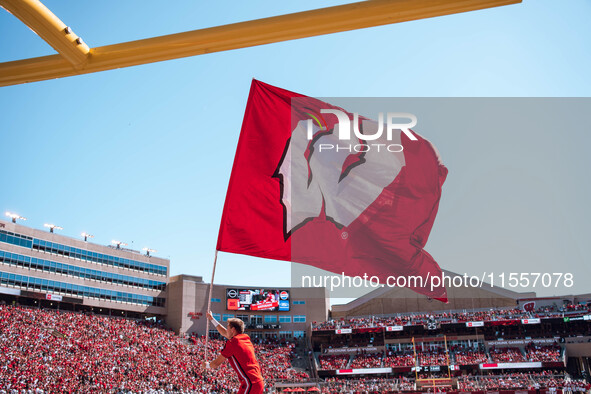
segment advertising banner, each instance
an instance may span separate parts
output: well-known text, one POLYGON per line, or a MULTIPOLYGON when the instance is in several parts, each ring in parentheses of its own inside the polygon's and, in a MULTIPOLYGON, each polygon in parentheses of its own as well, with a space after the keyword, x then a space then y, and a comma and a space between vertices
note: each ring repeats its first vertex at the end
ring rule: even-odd
POLYGON ((525 345, 529 343, 533 343, 543 345, 547 345, 552 344, 559 341, 559 338, 539 338, 535 339, 527 339, 505 340, 489 341, 486 343, 488 347, 493 346, 521 346, 525 345))
POLYGON ((480 364, 479 367, 481 370, 490 369, 521 369, 542 368, 542 362, 519 362, 517 363, 494 363, 480 364))
POLYGON ((392 368, 363 368, 361 369, 345 369, 337 370, 336 373, 338 375, 345 375, 366 374, 383 374, 390 373, 392 372, 392 368))
POLYGON ((325 353, 328 354, 335 354, 356 353, 362 352, 369 353, 374 353, 378 352, 382 350, 382 347, 379 348, 374 346, 372 347, 356 347, 350 348, 352 347, 338 348, 332 348, 326 349, 325 353))
POLYGON ((62 301, 62 297, 61 295, 47 294, 46 293, 46 298, 47 300, 58 301, 62 301))
POLYGON ((285 290, 269 289, 243 289, 229 288, 226 290, 227 302, 227 310, 236 311, 290 311, 290 296, 289 291, 285 290))

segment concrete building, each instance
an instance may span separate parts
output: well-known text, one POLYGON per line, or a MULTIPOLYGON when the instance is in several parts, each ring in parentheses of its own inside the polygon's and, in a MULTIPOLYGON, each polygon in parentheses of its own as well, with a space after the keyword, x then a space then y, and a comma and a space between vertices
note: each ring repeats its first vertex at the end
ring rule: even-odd
MULTIPOLYGON (((225 285, 214 284, 212 292, 211 305, 212 312, 218 321, 224 322, 233 317, 241 318, 247 325, 248 334, 252 337, 303 337, 308 331, 312 321, 325 321, 328 316, 328 297, 325 288, 263 288, 278 293, 289 302, 289 311, 263 311, 233 310, 232 302, 227 300, 238 298, 240 294, 260 290, 261 287, 225 285)), ((206 328, 206 314, 208 302, 209 284, 202 281, 202 277, 186 275, 179 275, 170 278, 168 288, 168 309, 167 324, 178 333, 196 333, 204 336, 206 328)))
MULTIPOLYGON (((90 311, 101 314, 139 318, 156 317, 180 334, 190 333, 205 334, 209 286, 200 276, 182 275, 169 278, 170 261, 120 247, 99 245, 51 232, 35 229, 18 224, 0 220, 0 301, 25 305, 80 311, 90 311)), ((227 296, 228 289, 235 289, 236 295, 249 287, 237 286, 214 285, 211 308, 218 321, 226 321, 230 317, 241 317, 246 323, 250 334, 255 337, 275 336, 280 337, 304 336, 312 321, 325 321, 328 316, 328 298, 324 288, 289 288, 273 289, 278 302, 283 302, 285 311, 233 311, 228 309, 227 296)))
POLYGON ((166 314, 166 288, 168 280, 170 260, 145 255, 139 252, 117 247, 103 246, 53 233, 23 226, 18 224, 0 220, 0 297, 6 302, 16 301, 22 304, 35 304, 49 307, 55 304, 60 308, 81 311, 91 310, 96 313, 134 317, 155 317, 162 320, 166 314))

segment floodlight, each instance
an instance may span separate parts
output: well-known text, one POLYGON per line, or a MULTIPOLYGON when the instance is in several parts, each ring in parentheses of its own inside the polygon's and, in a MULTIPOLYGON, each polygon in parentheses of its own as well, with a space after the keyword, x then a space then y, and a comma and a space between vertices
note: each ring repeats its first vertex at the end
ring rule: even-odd
POLYGON ((59 226, 53 224, 49 224, 45 223, 44 226, 45 227, 49 228, 51 233, 54 233, 54 229, 57 230, 63 230, 63 228, 59 226))
POLYGON ((146 255, 149 256, 150 256, 150 253, 155 253, 158 251, 156 250, 145 247, 142 250, 146 251, 146 255))
POLYGON ((15 213, 7 212, 5 214, 6 216, 11 218, 12 222, 12 223, 16 223, 16 220, 27 220, 27 218, 21 216, 15 213))
POLYGON ((84 241, 86 242, 88 238, 92 238, 95 236, 90 234, 89 234, 85 232, 83 232, 80 234, 84 237, 84 241))

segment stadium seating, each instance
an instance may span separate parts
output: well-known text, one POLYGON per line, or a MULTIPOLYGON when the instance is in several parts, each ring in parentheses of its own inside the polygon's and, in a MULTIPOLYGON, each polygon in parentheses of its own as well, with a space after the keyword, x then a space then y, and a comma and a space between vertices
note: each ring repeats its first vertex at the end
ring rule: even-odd
MULTIPOLYGON (((0 388, 14 392, 25 390, 41 390, 45 392, 145 392, 152 390, 163 390, 169 392, 191 391, 229 393, 239 385, 227 362, 215 371, 203 371, 200 364, 204 360, 205 342, 204 338, 195 339, 188 344, 169 330, 159 325, 118 318, 0 305, 0 388)), ((307 374, 293 370, 290 365, 294 347, 294 342, 255 342, 255 350, 266 380, 270 384, 277 380, 298 382, 310 379, 307 374)), ((220 352, 224 344, 222 340, 210 340, 208 350, 210 359, 220 352)))
POLYGON ((431 351, 417 352, 417 357, 419 362, 419 366, 443 365, 447 365, 448 363, 446 353, 442 349, 438 351, 431 351))
MULTIPOLYGON (((0 305, 0 392, 13 393, 88 392, 163 393, 167 392, 232 393, 238 386, 237 378, 226 363, 220 369, 205 371, 201 369, 205 351, 205 337, 180 338, 165 327, 150 322, 85 314, 0 305)), ((553 388, 574 391, 588 391, 589 386, 585 381, 572 379, 563 372, 546 370, 541 372, 527 371, 512 373, 491 372, 485 375, 457 377, 457 388, 461 391, 474 391, 531 390, 553 388)), ((511 347, 490 347, 488 355, 482 346, 456 344, 449 348, 450 363, 460 365, 472 365, 484 362, 555 362, 562 361, 562 350, 558 343, 543 346, 530 343, 523 348, 511 347)), ((268 388, 277 382, 296 384, 310 381, 309 375, 293 368, 292 363, 297 350, 295 342, 287 340, 252 339, 268 388)), ((414 352, 390 350, 365 353, 361 345, 355 354, 323 354, 318 358, 320 371, 350 368, 409 367, 415 366, 414 352)), ((381 393, 419 390, 406 368, 405 372, 377 378, 343 379, 330 377, 314 382, 324 393, 381 393)), ((421 366, 448 364, 445 350, 420 351, 417 346, 417 360, 421 366)), ((225 343, 224 339, 209 339, 208 352, 210 360, 221 351, 225 343)), ((433 316, 425 314, 416 314, 407 321, 432 321, 433 316)), ((377 319, 353 319, 350 324, 376 324, 377 319)), ((354 335, 350 342, 367 341, 370 336, 354 335)), ((438 375, 431 373, 418 375, 427 378, 438 375)), ((460 373, 481 373, 478 369, 460 373)), ((445 318, 460 318, 450 313, 445 318)), ((505 310, 508 315, 515 310, 505 310)), ((447 370, 439 374, 447 376, 447 370)))
POLYGON ((516 373, 497 375, 471 376, 462 376, 458 378, 458 389, 461 391, 496 390, 510 390, 527 389, 531 390, 540 389, 544 389, 552 387, 560 389, 567 387, 575 387, 580 388, 584 391, 588 390, 590 386, 583 380, 579 379, 566 379, 564 375, 555 375, 548 372, 532 372, 528 373, 516 373))
POLYGON ((397 354, 390 352, 384 357, 383 364, 386 367, 399 367, 414 366, 415 362, 414 353, 407 353, 397 354))
POLYGON ((489 353, 493 362, 511 363, 516 362, 522 362, 526 361, 520 349, 514 347, 502 348, 498 348, 492 347, 489 351, 489 353))
POLYGON ((458 365, 474 365, 482 363, 485 363, 489 361, 488 356, 484 351, 476 350, 473 348, 469 348, 465 346, 457 345, 450 347, 450 351, 453 356, 454 363, 458 365))
POLYGON ((382 365, 382 359, 383 353, 372 353, 370 354, 364 354, 356 355, 351 363, 351 368, 380 368, 382 365))
POLYGON ((319 358, 320 365, 320 369, 325 370, 332 370, 341 369, 345 368, 349 360, 349 354, 345 355, 321 355, 319 358))
POLYGON ((526 347, 526 357, 529 361, 536 362, 556 362, 561 361, 561 351, 560 347, 557 343, 553 346, 538 346, 531 344, 526 347))
MULTIPOLYGON (((458 378, 458 390, 467 392, 487 390, 497 391, 502 390, 522 390, 527 389, 532 390, 553 388, 584 392, 589 390, 591 386, 582 379, 568 379, 563 375, 547 375, 543 373, 514 373, 495 376, 462 376, 458 378)), ((371 378, 348 379, 328 378, 325 386, 323 386, 322 393, 379 393, 409 391, 417 390, 414 378, 401 378, 397 379, 371 378)), ((432 392, 428 386, 426 386, 428 392, 432 392)))
POLYGON ((576 305, 570 305, 564 308, 544 307, 532 312, 514 308, 509 309, 505 308, 500 308, 481 311, 445 312, 439 313, 409 313, 392 316, 359 317, 351 318, 343 318, 339 320, 331 320, 324 322, 313 322, 312 326, 313 330, 330 330, 346 328, 359 328, 397 326, 416 325, 428 324, 428 322, 449 323, 461 323, 471 321, 493 321, 513 319, 517 319, 561 317, 566 313, 572 313, 579 312, 583 313, 591 311, 590 306, 578 304, 576 305))
POLYGON ((378 379, 374 378, 348 379, 328 378, 322 389, 321 393, 383 393, 399 391, 399 381, 396 379, 378 379))

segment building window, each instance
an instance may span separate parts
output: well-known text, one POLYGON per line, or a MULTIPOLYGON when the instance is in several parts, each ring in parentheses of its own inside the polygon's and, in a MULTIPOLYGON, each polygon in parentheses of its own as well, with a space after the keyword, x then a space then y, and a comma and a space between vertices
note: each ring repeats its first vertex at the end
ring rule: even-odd
POLYGON ((305 323, 306 321, 306 316, 304 315, 294 315, 293 318, 293 322, 296 323, 305 323))
POLYGON ((281 315, 283 316, 279 316, 279 322, 282 323, 291 323, 291 315, 281 315))
MULTIPOLYGON (((122 267, 124 268, 140 270, 150 273, 163 275, 167 275, 167 267, 142 262, 89 251, 47 241, 26 237, 32 240, 32 248, 38 251, 62 256, 74 259, 122 267)), ((2 240, 0 235, 0 242, 7 242, 2 240)), ((15 243, 8 240, 6 240, 10 243, 15 243)))
POLYGON ((0 262, 11 265, 40 270, 43 271, 80 277, 80 278, 89 279, 123 285, 159 290, 163 290, 166 286, 166 282, 155 281, 95 270, 56 262, 2 251, 0 251, 0 262))
POLYGON ((292 332, 290 331, 279 331, 279 338, 282 339, 288 339, 292 338, 292 332))
POLYGON ((239 320, 240 318, 244 323, 248 324, 249 322, 249 315, 238 315, 236 316, 239 320))
POLYGON ((264 322, 267 323, 276 323, 277 321, 277 316, 275 315, 265 315, 264 318, 264 322))
POLYGON ((234 318, 234 315, 232 314, 223 314, 222 319, 223 322, 227 322, 229 318, 234 318))
POLYGON ((263 337, 263 332, 261 331, 249 331, 249 336, 252 338, 258 339, 262 339, 263 337))
POLYGON ((305 332, 303 331, 294 331, 293 333, 293 337, 296 338, 301 338, 305 337, 305 332))
POLYGON ((167 275, 167 267, 121 258, 114 256, 106 255, 51 242, 37 239, 27 236, 0 230, 0 242, 7 243, 46 253, 55 254, 74 259, 116 266, 131 269, 141 270, 150 273, 163 275, 167 275))
POLYGON ((164 298, 154 297, 128 293, 119 292, 108 290, 84 286, 72 285, 66 283, 50 280, 0 272, 0 285, 6 284, 25 288, 29 288, 51 292, 70 294, 78 296, 89 297, 112 301, 125 302, 129 302, 139 304, 164 307, 165 302, 164 298))

